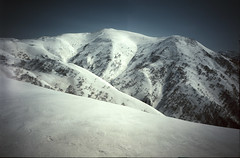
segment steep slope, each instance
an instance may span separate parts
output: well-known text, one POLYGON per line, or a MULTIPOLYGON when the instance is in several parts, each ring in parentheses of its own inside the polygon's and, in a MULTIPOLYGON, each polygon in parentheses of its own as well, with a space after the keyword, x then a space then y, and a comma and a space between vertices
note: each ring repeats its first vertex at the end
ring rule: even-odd
POLYGON ((206 48, 196 41, 180 36, 172 36, 146 49, 145 47, 139 48, 139 51, 128 65, 128 69, 110 83, 120 90, 141 100, 151 105, 162 112, 166 115, 188 120, 210 124, 233 127, 239 128, 240 121, 239 116, 239 67, 229 59, 206 48))
POLYGON ((87 157, 92 156, 99 156, 103 157, 110 156, 131 156, 135 157, 158 156, 168 157, 185 156, 189 157, 218 156, 239 156, 239 130, 193 123, 172 118, 161 115, 154 115, 130 108, 118 105, 63 93, 46 89, 25 83, 0 77, 0 142, 0 156, 31 156, 83 156, 87 157))
POLYGON ((155 42, 157 38, 148 37, 143 35, 138 34, 129 32, 116 30, 112 29, 105 29, 101 31, 94 34, 95 39, 86 44, 78 50, 78 53, 70 59, 70 62, 80 66, 89 70, 100 77, 109 82, 114 79, 123 72, 127 68, 128 64, 133 57, 136 53, 138 48, 138 42, 141 42, 143 44, 155 42))
MULTIPOLYGON (((35 41, 35 45, 39 45, 36 50, 32 50, 28 51, 30 46, 28 45, 26 41, 21 42, 17 42, 16 47, 11 47, 13 45, 11 40, 9 41, 3 41, 11 44, 5 44, 2 48, 8 51, 0 50, 1 61, 0 74, 8 77, 27 82, 40 86, 47 88, 56 90, 68 93, 82 96, 109 102, 131 107, 150 113, 161 114, 160 112, 146 104, 130 96, 119 91, 104 80, 85 69, 73 64, 64 62, 62 57, 48 51, 41 50, 37 51, 37 49, 41 49, 42 46, 41 41, 35 41), (7 50, 5 46, 9 47, 7 50), (12 51, 8 50, 12 48, 12 51)), ((53 40, 47 38, 47 43, 49 42, 48 40, 53 40)), ((52 49, 56 47, 53 45, 52 49)), ((62 55, 64 53, 58 53, 62 55)))
POLYGON ((0 44, 1 61, 5 71, 14 72, 10 75, 21 80, 29 81, 18 76, 19 71, 11 70, 20 68, 36 75, 36 79, 41 78, 42 85, 61 90, 71 93, 91 97, 96 99, 109 101, 114 103, 123 104, 115 101, 117 97, 103 99, 106 97, 96 97, 103 88, 105 93, 112 94, 106 90, 108 86, 103 86, 96 92, 94 85, 87 91, 85 86, 81 85, 82 79, 76 78, 71 71, 78 73, 82 70, 73 71, 71 67, 75 67, 79 66, 88 70, 108 82, 119 90, 136 98, 152 106, 166 115, 191 121, 223 126, 240 128, 239 107, 239 65, 234 62, 229 58, 208 49, 196 41, 191 39, 179 36, 164 37, 162 38, 148 37, 140 34, 124 31, 112 29, 105 29, 95 33, 73 34, 66 34, 55 37, 44 37, 39 39, 31 40, 1 39, 0 44), (55 82, 50 82, 48 78, 52 78, 55 82), (63 82, 62 78, 67 78, 63 82), (67 83, 63 86, 62 82, 67 83))

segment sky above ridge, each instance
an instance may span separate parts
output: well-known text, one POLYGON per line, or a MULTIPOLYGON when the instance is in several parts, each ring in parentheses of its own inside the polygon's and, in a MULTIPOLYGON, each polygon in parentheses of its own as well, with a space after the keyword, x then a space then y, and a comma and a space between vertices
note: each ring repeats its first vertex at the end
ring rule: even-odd
POLYGON ((215 51, 224 50, 232 50, 239 51, 240 27, 240 0, 0 0, 0 37, 4 37, 24 39, 29 38, 37 38, 43 36, 54 36, 65 33, 71 33, 94 32, 98 31, 104 28, 111 28, 135 32, 150 36, 158 37, 174 35, 180 35, 192 38, 198 41, 207 47, 215 51))

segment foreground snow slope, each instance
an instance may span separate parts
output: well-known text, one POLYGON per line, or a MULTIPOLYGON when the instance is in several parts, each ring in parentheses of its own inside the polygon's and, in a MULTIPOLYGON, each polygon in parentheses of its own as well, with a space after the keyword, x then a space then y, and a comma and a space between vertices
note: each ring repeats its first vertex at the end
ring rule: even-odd
POLYGON ((46 89, 25 83, 0 77, 0 156, 239 156, 239 130, 233 129, 193 123, 164 116, 151 114, 127 107, 83 97, 68 94, 46 89))

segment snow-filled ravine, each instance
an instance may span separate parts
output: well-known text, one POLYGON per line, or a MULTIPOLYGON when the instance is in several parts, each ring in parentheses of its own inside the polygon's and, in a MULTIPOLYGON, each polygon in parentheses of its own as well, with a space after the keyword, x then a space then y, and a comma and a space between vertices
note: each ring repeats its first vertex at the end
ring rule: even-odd
POLYGON ((26 83, 0 77, 0 156, 139 156, 143 157, 148 156, 221 156, 239 156, 239 130, 189 122, 164 116, 165 115, 152 114, 128 107, 73 95, 55 91, 39 87, 26 83))

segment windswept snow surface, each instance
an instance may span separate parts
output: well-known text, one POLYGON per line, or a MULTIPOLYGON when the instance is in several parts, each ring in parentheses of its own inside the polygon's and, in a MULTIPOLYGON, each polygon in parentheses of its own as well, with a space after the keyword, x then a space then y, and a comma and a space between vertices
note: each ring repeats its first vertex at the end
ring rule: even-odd
POLYGON ((0 156, 139 156, 143 157, 150 156, 162 156, 166 157, 177 156, 239 156, 239 130, 194 123, 167 117, 163 115, 157 115, 144 112, 128 107, 64 93, 59 92, 39 87, 18 81, 13 80, 0 77, 0 156))

